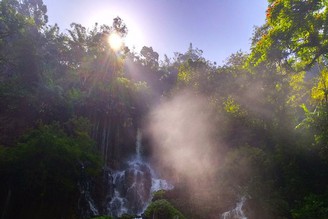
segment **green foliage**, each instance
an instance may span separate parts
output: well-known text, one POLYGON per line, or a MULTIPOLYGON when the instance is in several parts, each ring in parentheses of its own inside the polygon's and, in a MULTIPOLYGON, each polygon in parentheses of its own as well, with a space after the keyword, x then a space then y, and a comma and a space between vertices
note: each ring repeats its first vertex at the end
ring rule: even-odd
POLYGON ((183 219, 185 218, 178 210, 174 208, 174 206, 166 200, 165 199, 161 199, 153 202, 148 206, 144 214, 145 218, 148 219, 154 218, 155 219, 174 219, 176 218, 183 219))
POLYGON ((287 104, 288 104, 294 108, 296 108, 300 105, 311 102, 310 101, 310 84, 312 83, 307 80, 305 80, 307 72, 306 74, 305 70, 297 73, 289 75, 289 85, 291 90, 288 96, 287 104), (303 101, 306 100, 308 101, 303 101))
POLYGON ((227 113, 233 114, 234 115, 238 117, 238 116, 242 114, 240 107, 241 106, 237 103, 235 101, 230 95, 224 103, 224 107, 227 113))
POLYGON ((328 199, 327 194, 319 195, 309 194, 311 195, 306 196, 297 209, 293 209, 292 211, 292 215, 294 219, 305 219, 312 218, 323 219, 328 218, 328 199))
POLYGON ((101 216, 99 217, 95 217, 91 219, 113 219, 113 217, 109 216, 101 216))
POLYGON ((144 59, 145 65, 150 67, 151 68, 158 68, 158 62, 159 54, 157 52, 153 51, 153 49, 152 47, 148 47, 144 46, 141 50, 140 53, 143 57, 144 59))
POLYGON ((311 96, 312 98, 320 103, 324 103, 327 104, 328 102, 328 71, 325 67, 325 69, 323 69, 318 77, 317 83, 312 89, 311 96))
POLYGON ((50 126, 42 126, 25 135, 17 146, 13 148, 2 149, 0 153, 0 171, 4 180, 1 181, 1 190, 10 190, 13 194, 11 208, 15 210, 8 215, 15 215, 19 218, 31 210, 28 208, 38 209, 35 214, 37 219, 43 215, 52 214, 51 218, 57 218, 61 215, 65 215, 75 211, 78 194, 77 184, 81 178, 81 165, 85 165, 85 173, 91 177, 100 174, 101 160, 93 148, 92 141, 84 136, 69 137, 56 125, 50 126), (70 206, 63 210, 62 203, 70 206), (21 203, 28 199, 28 203, 21 203))
POLYGON ((305 1, 299 0, 295 1, 285 0, 279 0, 275 1, 270 1, 267 11, 267 21, 265 31, 255 44, 253 43, 252 53, 249 59, 249 62, 254 65, 258 65, 260 63, 265 61, 274 62, 284 62, 296 68, 304 68, 312 65, 317 61, 320 56, 326 56, 328 47, 328 40, 325 28, 327 24, 327 13, 328 15, 327 3, 325 0, 305 1))
POLYGON ((266 178, 266 177, 262 172, 262 168, 269 172, 272 167, 269 159, 265 152, 261 149, 248 146, 244 146, 236 149, 227 154, 222 179, 228 183, 224 186, 231 187, 239 187, 241 191, 234 191, 244 195, 249 195, 253 196, 257 195, 264 194, 271 190, 272 182, 270 182, 270 177, 266 178))
POLYGON ((153 193, 153 199, 151 200, 155 201, 160 199, 164 199, 165 197, 166 191, 164 190, 159 190, 153 193))
POLYGON ((135 216, 127 214, 123 214, 120 218, 121 219, 134 219, 135 217, 135 216))
POLYGON ((316 107, 314 111, 309 111, 304 104, 303 107, 305 111, 305 116, 304 120, 296 127, 298 128, 311 133, 313 137, 312 136, 313 140, 312 148, 320 154, 321 158, 327 161, 328 159, 328 149, 327 145, 328 135, 327 129, 328 125, 328 119, 327 104, 323 104, 316 107))

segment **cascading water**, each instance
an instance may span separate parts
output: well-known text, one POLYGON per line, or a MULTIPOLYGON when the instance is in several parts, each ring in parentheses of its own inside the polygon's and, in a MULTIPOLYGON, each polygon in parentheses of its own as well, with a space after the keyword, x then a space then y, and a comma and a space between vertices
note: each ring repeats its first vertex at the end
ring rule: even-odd
POLYGON ((120 216, 125 213, 133 215, 139 215, 145 210, 149 203, 152 197, 152 193, 159 190, 163 189, 168 190, 174 187, 164 180, 157 177, 154 171, 146 161, 142 157, 142 142, 142 135, 140 130, 138 130, 136 140, 136 152, 135 156, 127 162, 127 166, 124 170, 116 171, 111 174, 113 189, 111 197, 107 205, 107 214, 115 217, 120 216))
POLYGON ((245 203, 246 199, 245 197, 242 197, 240 201, 237 203, 235 208, 229 211, 223 213, 221 217, 223 219, 247 219, 244 212, 243 211, 243 207, 245 203))
POLYGON ((81 163, 81 179, 79 183, 78 182, 78 187, 80 191, 80 197, 78 203, 78 207, 80 211, 82 219, 83 218, 89 218, 92 216, 99 215, 99 212, 95 204, 94 198, 93 200, 90 190, 91 192, 91 187, 90 180, 86 178, 85 172, 85 168, 83 163, 81 163))

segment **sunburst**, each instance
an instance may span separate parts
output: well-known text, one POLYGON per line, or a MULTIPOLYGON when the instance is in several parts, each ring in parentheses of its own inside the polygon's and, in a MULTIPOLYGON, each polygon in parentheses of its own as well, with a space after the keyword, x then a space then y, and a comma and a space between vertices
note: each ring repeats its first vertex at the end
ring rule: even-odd
POLYGON ((118 51, 123 45, 123 38, 117 33, 111 33, 108 37, 108 41, 109 45, 113 50, 118 51))

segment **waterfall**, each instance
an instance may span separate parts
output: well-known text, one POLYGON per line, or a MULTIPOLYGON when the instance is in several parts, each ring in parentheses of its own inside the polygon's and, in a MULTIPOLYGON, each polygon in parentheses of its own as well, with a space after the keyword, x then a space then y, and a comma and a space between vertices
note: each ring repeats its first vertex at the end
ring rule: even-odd
POLYGON ((247 219, 244 212, 243 211, 243 206, 246 200, 245 196, 244 198, 243 196, 238 203, 237 201, 236 207, 233 209, 229 211, 223 213, 221 217, 223 219, 247 219))
POLYGON ((135 155, 127 162, 127 166, 124 170, 119 170, 107 174, 111 174, 110 178, 112 179, 112 186, 114 190, 111 198, 107 204, 107 214, 115 217, 120 216, 125 213, 133 215, 139 215, 144 212, 152 198, 152 193, 159 190, 164 189, 166 190, 174 188, 168 182, 158 177, 155 172, 142 156, 142 133, 138 128, 137 132, 135 148, 136 147, 135 155))
POLYGON ((81 179, 78 184, 78 187, 80 192, 80 196, 78 202, 78 207, 80 211, 82 219, 83 218, 90 218, 90 217, 99 215, 99 212, 96 206, 94 199, 92 198, 91 191, 91 187, 90 180, 86 177, 84 164, 82 162, 81 164, 81 179))
POLYGON ((140 129, 137 130, 136 143, 136 159, 137 161, 141 161, 141 151, 142 141, 141 143, 142 139, 142 134, 140 130, 140 129))

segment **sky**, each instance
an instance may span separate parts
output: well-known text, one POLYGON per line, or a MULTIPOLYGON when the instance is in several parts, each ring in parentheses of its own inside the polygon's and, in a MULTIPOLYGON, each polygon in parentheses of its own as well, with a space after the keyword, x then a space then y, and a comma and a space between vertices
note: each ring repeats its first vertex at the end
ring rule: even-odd
POLYGON ((249 51, 254 26, 259 26, 265 23, 265 11, 267 7, 267 0, 68 0, 43 0, 48 9, 49 23, 50 25, 57 23, 63 32, 70 27, 70 23, 79 23, 86 27, 92 27, 95 23, 111 25, 114 18, 118 16, 123 19, 129 31, 125 40, 127 45, 130 49, 134 47, 136 52, 140 52, 140 49, 144 46, 151 46, 163 59, 164 53, 169 57, 173 57, 175 52, 185 53, 192 42, 194 48, 203 49, 203 56, 210 61, 222 64, 231 54, 240 50, 245 52, 249 51))

